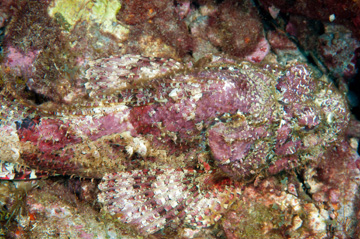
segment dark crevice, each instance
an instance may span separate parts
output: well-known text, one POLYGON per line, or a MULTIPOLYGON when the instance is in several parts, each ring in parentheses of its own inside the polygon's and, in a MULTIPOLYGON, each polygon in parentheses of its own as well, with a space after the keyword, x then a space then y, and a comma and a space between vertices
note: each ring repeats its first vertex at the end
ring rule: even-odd
MULTIPOLYGON (((259 1, 255 0, 253 0, 253 2, 258 12, 262 22, 265 32, 270 31, 276 30, 277 28, 277 24, 275 21, 271 16, 269 12, 265 11, 260 5, 259 1)), ((282 14, 281 12, 280 14, 282 14)), ((282 18, 284 18, 283 16, 282 18)))
POLYGON ((307 196, 312 199, 312 194, 310 193, 310 189, 311 189, 307 184, 305 181, 305 179, 303 175, 303 172, 298 172, 298 170, 294 170, 294 171, 296 175, 296 177, 301 185, 303 190, 307 196))
POLYGON ((4 54, 3 53, 3 49, 2 45, 3 47, 3 42, 5 34, 5 27, 1 27, 0 30, 0 55, 4 54))
POLYGON ((199 9, 201 5, 197 2, 199 1, 192 1, 191 3, 191 7, 193 7, 195 9, 199 9))
POLYGON ((27 86, 24 90, 24 92, 26 95, 28 100, 32 101, 33 102, 37 105, 40 105, 44 103, 49 101, 50 99, 47 97, 34 91, 35 90, 30 90, 27 86))
POLYGON ((21 121, 17 121, 15 122, 16 126, 16 128, 17 130, 22 129, 28 129, 33 127, 38 124, 33 120, 29 118, 26 118, 21 121))
POLYGON ((349 81, 348 88, 349 88, 348 97, 351 108, 351 113, 355 116, 357 120, 360 120, 360 74, 358 71, 354 78, 349 81))

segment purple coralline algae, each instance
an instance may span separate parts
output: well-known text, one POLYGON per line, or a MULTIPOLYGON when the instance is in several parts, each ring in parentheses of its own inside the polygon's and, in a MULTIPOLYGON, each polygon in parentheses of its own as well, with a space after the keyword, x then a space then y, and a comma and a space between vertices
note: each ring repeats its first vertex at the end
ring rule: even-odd
POLYGON ((319 37, 318 51, 324 63, 331 73, 336 77, 344 77, 345 79, 349 79, 355 76, 357 72, 356 64, 359 57, 360 44, 358 40, 354 38, 352 33, 344 27, 340 25, 328 25, 324 34, 319 37))

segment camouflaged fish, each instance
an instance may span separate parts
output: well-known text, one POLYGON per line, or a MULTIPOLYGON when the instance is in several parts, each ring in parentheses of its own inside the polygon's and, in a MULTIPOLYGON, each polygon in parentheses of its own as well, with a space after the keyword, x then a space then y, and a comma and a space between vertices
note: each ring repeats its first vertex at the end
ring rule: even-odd
POLYGON ((214 224, 230 204, 241 192, 236 182, 246 178, 272 174, 310 163, 317 163, 330 147, 343 138, 349 119, 349 114, 344 97, 329 82, 314 79, 306 65, 296 64, 283 68, 276 65, 260 65, 217 57, 197 65, 179 63, 173 60, 158 58, 149 58, 133 55, 126 55, 90 61, 84 75, 85 83, 72 91, 72 101, 65 104, 57 102, 48 102, 38 106, 18 95, 11 84, 4 85, 1 94, 0 154, 2 162, 18 164, 27 167, 18 178, 13 168, 3 167, 2 179, 34 178, 47 172, 51 174, 64 174, 103 179, 99 186, 101 192, 98 197, 105 209, 125 223, 136 226, 143 234, 152 233, 168 225, 184 223, 191 226, 206 227, 214 224))

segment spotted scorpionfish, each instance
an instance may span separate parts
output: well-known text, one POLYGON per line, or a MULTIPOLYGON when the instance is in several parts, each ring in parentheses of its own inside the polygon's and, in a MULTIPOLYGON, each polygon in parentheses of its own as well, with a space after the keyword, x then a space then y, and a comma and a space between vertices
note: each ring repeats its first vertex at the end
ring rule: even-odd
POLYGON ((326 80, 314 79, 306 65, 296 64, 285 67, 274 65, 258 65, 215 56, 211 59, 195 65, 189 64, 185 65, 170 59, 148 58, 135 55, 125 55, 90 61, 84 75, 86 82, 73 92, 81 92, 81 97, 66 105, 53 102, 37 105, 18 94, 11 84, 5 84, 1 93, 0 153, 2 162, 0 178, 5 179, 32 179, 53 173, 95 178, 102 178, 98 200, 110 214, 135 227, 143 234, 151 234, 170 224, 175 225, 184 224, 196 227, 207 227, 214 224, 241 193, 240 180, 277 173, 311 163, 317 163, 330 147, 343 137, 349 118, 348 110, 343 96, 326 80))

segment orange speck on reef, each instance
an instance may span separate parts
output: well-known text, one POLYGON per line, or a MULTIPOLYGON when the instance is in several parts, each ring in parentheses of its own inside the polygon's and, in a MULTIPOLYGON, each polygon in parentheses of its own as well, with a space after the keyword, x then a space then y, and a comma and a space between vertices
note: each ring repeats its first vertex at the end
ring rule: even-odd
POLYGON ((21 227, 17 227, 16 232, 15 230, 15 234, 16 238, 22 238, 23 235, 24 237, 24 231, 21 227))
POLYGON ((6 67, 5 66, 4 71, 6 74, 10 73, 10 69, 11 71, 10 67, 6 67))
POLYGON ((125 215, 121 213, 116 213, 114 217, 117 218, 124 218, 125 215))
POLYGON ((246 44, 250 43, 250 41, 251 41, 249 37, 246 37, 244 40, 246 44))
MULTIPOLYGON (((156 13, 153 8, 149 8, 151 9, 148 9, 148 11, 147 15, 149 19, 153 18, 156 14, 156 13)), ((151 21, 150 19, 149 21, 151 21)))
POLYGON ((29 217, 30 221, 32 221, 36 220, 35 214, 31 213, 30 212, 29 217))
POLYGON ((209 169, 211 169, 209 164, 207 162, 203 162, 203 165, 206 172, 209 171, 211 170, 209 169))
POLYGON ((334 210, 338 210, 339 208, 339 204, 337 203, 332 203, 332 207, 333 205, 334 210))

